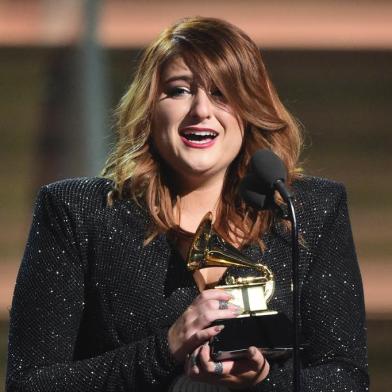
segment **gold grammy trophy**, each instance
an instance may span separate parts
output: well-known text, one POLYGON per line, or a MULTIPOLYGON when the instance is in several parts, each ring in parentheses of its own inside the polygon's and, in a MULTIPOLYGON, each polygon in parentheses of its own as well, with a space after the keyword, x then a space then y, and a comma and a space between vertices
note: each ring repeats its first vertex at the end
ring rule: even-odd
POLYGON ((275 277, 271 270, 265 265, 258 263, 254 263, 248 259, 237 249, 221 238, 214 230, 212 226, 212 213, 208 212, 204 217, 198 227, 188 254, 187 267, 191 271, 209 267, 235 267, 253 270, 253 274, 243 277, 236 277, 226 274, 224 284, 214 287, 223 289, 231 294, 233 298, 230 302, 240 306, 244 312, 234 319, 220 320, 216 323, 225 324, 225 328, 212 342, 212 352, 214 359, 218 360, 242 357, 250 345, 257 345, 269 352, 280 352, 282 348, 274 349, 276 339, 264 340, 259 339, 276 333, 263 329, 263 325, 270 325, 270 330, 275 328, 286 335, 287 321, 280 320, 281 315, 277 311, 268 309, 267 305, 274 292, 275 286, 275 277), (282 331, 281 326, 285 325, 282 331))

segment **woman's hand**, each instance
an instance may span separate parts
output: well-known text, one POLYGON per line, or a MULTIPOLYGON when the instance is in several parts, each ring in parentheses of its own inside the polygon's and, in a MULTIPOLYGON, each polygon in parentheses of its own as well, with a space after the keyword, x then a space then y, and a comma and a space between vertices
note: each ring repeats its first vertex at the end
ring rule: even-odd
POLYGON ((168 338, 169 348, 175 359, 182 363, 188 356, 212 337, 216 335, 222 330, 222 326, 209 326, 212 322, 218 319, 225 319, 237 317, 242 311, 239 307, 228 302, 233 297, 222 289, 211 289, 204 291, 200 294, 170 328, 168 334, 168 338))
POLYGON ((197 381, 206 382, 212 384, 219 384, 234 389, 240 389, 258 384, 266 378, 269 372, 270 367, 268 362, 259 349, 255 347, 249 347, 247 357, 243 359, 238 359, 234 361, 228 360, 221 362, 214 362, 210 357, 210 349, 209 345, 203 345, 195 350, 189 357, 185 365, 185 372, 191 378, 197 381))

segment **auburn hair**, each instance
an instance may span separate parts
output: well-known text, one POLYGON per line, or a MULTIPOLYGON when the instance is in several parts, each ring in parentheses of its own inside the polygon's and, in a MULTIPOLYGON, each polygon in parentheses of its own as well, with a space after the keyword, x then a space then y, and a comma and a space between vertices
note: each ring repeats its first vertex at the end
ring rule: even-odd
POLYGON ((282 159, 287 169, 289 186, 301 173, 297 165, 302 144, 300 127, 281 102, 269 78, 258 47, 242 30, 223 20, 206 17, 184 18, 163 31, 160 35, 144 52, 131 85, 121 100, 116 112, 118 121, 118 137, 117 142, 106 163, 102 175, 113 180, 115 189, 108 195, 111 202, 116 198, 133 199, 148 210, 153 220, 146 243, 159 233, 180 229, 174 211, 177 198, 176 189, 170 184, 168 169, 151 144, 151 123, 159 92, 162 70, 169 61, 180 56, 204 86, 215 85, 244 124, 244 140, 240 152, 228 169, 213 228, 224 238, 230 242, 234 237, 243 245, 257 241, 263 248, 262 236, 269 228, 273 220, 273 211, 257 211, 244 203, 238 193, 239 183, 245 174, 252 155, 260 148, 270 149, 282 159))

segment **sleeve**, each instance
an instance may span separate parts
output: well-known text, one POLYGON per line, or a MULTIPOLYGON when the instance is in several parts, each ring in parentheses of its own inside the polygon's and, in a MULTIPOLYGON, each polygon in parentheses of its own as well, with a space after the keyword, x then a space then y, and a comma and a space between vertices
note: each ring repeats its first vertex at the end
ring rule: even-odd
MULTIPOLYGON (((302 287, 301 304, 302 333, 309 345, 302 357, 301 379, 303 392, 347 392, 364 392, 369 390, 367 367, 366 330, 363 292, 361 278, 353 241, 347 206, 346 193, 342 184, 334 203, 318 235, 318 240, 314 247, 313 257, 302 287)), ((258 386, 257 390, 262 391, 278 390, 292 392, 292 361, 290 360, 282 367, 272 367, 269 377, 258 386)))
POLYGON ((75 222, 66 202, 53 195, 45 186, 39 193, 34 214, 33 221, 26 248, 18 275, 11 309, 6 388, 7 392, 60 391, 149 391, 162 390, 162 385, 167 385, 178 371, 178 366, 169 351, 167 341, 167 330, 160 330, 154 335, 91 358, 80 360, 74 360, 75 347, 84 306, 84 279, 86 267, 81 260, 75 222))

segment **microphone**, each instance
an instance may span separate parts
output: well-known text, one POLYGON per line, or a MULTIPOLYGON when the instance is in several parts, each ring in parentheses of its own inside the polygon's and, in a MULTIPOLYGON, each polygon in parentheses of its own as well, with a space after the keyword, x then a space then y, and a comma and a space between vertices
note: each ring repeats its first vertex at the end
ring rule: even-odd
POLYGON ((300 363, 300 309, 299 286, 299 252, 298 229, 293 199, 293 195, 289 192, 285 185, 287 177, 287 172, 283 161, 275 154, 271 150, 257 150, 251 159, 251 164, 253 173, 247 175, 242 182, 240 189, 243 197, 246 202, 261 209, 265 209, 267 204, 267 200, 273 201, 273 194, 276 189, 288 206, 288 215, 292 225, 291 230, 292 244, 292 264, 293 300, 293 322, 294 326, 293 337, 293 390, 296 392, 301 392, 300 363))
POLYGON ((274 210, 283 220, 288 218, 287 210, 284 205, 276 205, 273 195, 273 190, 266 189, 265 184, 263 185, 254 173, 248 173, 241 181, 239 187, 239 193, 243 200, 249 205, 257 210, 274 210))
POLYGON ((270 208, 269 201, 267 201, 267 195, 260 192, 261 187, 260 183, 255 175, 251 173, 247 175, 242 179, 240 184, 239 191, 241 196, 247 204, 258 210, 265 210, 270 208))
POLYGON ((287 172, 283 161, 274 153, 270 150, 262 149, 256 151, 251 160, 251 164, 254 172, 259 180, 259 192, 267 194, 273 193, 275 189, 279 192, 285 202, 289 202, 292 197, 292 195, 285 186, 285 182, 287 178, 287 172))

